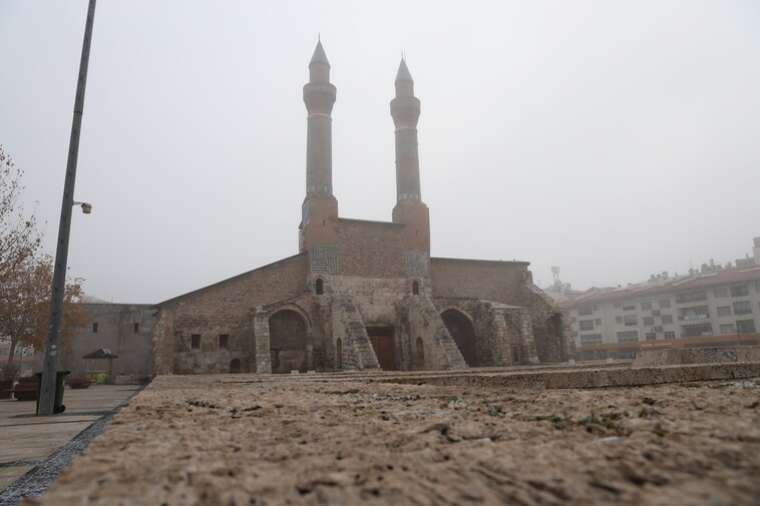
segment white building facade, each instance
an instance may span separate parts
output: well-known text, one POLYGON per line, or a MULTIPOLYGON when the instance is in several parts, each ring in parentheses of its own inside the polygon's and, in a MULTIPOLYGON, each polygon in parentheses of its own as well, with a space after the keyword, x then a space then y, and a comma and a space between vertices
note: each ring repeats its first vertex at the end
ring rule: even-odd
POLYGON ((760 264, 751 260, 747 267, 727 269, 625 288, 589 291, 564 304, 570 332, 576 346, 576 356, 583 358, 604 358, 608 357, 631 358, 643 342, 662 340, 691 339, 705 343, 726 344, 732 341, 741 341, 738 337, 758 334, 760 330, 760 264), (584 350, 595 350, 601 353, 584 353, 584 350))

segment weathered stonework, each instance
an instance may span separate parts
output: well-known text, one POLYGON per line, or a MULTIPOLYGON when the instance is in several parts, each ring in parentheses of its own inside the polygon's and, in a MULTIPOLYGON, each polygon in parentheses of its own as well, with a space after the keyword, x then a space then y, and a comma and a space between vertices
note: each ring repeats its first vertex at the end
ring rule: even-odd
POLYGON ((396 94, 391 104, 396 140, 397 200, 390 223, 340 218, 332 183, 332 110, 337 94, 330 80, 330 65, 320 43, 309 65, 309 81, 303 89, 307 113, 307 182, 299 233, 299 254, 161 303, 153 343, 156 373, 273 372, 387 369, 408 370, 458 369, 470 366, 499 366, 566 360, 566 352, 559 311, 533 284, 527 262, 465 260, 430 257, 429 211, 421 196, 416 129, 421 107, 408 69, 402 60, 395 84, 396 94))

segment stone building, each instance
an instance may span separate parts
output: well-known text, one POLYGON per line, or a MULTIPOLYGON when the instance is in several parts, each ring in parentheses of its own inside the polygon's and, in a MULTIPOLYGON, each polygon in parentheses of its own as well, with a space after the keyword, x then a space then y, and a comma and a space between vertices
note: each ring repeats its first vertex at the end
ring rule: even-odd
MULTIPOLYGON (((70 343, 64 346, 60 364, 61 369, 70 371, 72 378, 107 371, 107 361, 84 359, 85 355, 102 348, 107 349, 119 357, 114 359, 112 372, 116 380, 127 382, 143 382, 154 374, 153 351, 153 334, 157 318, 157 307, 149 304, 125 304, 102 302, 87 302, 79 304, 84 318, 84 324, 74 330, 70 343)), ((33 369, 39 371, 42 367, 43 353, 39 351, 35 353, 33 369)))
POLYGON ((421 195, 417 134, 420 102, 414 93, 414 82, 403 58, 400 64, 390 109, 395 129, 397 202, 387 223, 340 217, 332 183, 332 109, 336 99, 336 88, 330 81, 330 64, 319 42, 309 65, 309 82, 303 87, 303 98, 308 112, 306 190, 299 229, 299 252, 292 256, 158 304, 153 343, 155 373, 275 372, 372 369, 397 370, 450 369, 472 366, 501 366, 566 360, 566 350, 559 310, 533 283, 527 262, 476 260, 430 257, 429 210, 421 195))

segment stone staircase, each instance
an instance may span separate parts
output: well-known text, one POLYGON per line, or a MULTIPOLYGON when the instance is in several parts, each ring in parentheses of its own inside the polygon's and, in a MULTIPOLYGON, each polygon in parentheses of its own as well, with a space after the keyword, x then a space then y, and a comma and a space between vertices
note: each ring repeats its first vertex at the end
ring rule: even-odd
POLYGON ((446 327, 438 311, 431 298, 423 293, 419 295, 406 297, 401 303, 408 316, 413 339, 418 337, 423 340, 426 349, 425 364, 425 369, 465 369, 467 365, 456 343, 446 327))
POLYGON ((354 370, 380 369, 379 363, 366 330, 362 316, 353 302, 350 296, 334 296, 332 302, 333 339, 342 339, 342 355, 343 369, 354 370))

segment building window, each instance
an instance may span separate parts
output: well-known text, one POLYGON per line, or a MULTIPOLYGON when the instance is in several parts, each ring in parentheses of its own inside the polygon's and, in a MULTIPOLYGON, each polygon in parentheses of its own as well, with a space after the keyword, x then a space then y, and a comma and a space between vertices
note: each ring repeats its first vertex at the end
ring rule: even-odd
POLYGON ((601 319, 597 319, 593 322, 595 322, 595 325, 601 325, 602 321, 601 319))
POLYGON ((717 316, 722 317, 731 315, 731 306, 721 306, 717 308, 717 316))
POLYGON ((578 314, 581 316, 586 316, 591 315, 593 311, 591 306, 582 306, 578 308, 578 314))
POLYGON ((133 326, 133 333, 135 333, 135 334, 139 333, 139 323, 134 323, 133 326))
POLYGON ((717 298, 723 298, 728 297, 729 292, 728 287, 724 286, 720 287, 716 287, 713 291, 714 297, 717 298))
POLYGON ((685 303, 690 302, 707 300, 707 293, 703 291, 698 291, 696 292, 689 292, 683 293, 676 295, 676 303, 685 303))
POLYGON ((415 280, 412 284, 412 289, 413 295, 419 295, 419 282, 415 280))
POLYGON ((636 309, 636 306, 633 304, 628 303, 628 304, 623 305, 622 308, 625 311, 631 311, 636 309))
POLYGON ((736 327, 738 335, 739 334, 752 333, 756 333, 756 328, 754 320, 741 320, 736 322, 736 327))
POLYGON ((673 322, 673 315, 669 314, 663 314, 661 318, 663 324, 672 324, 673 322))
POLYGON ((731 335, 736 334, 736 328, 735 324, 731 323, 732 324, 721 324, 719 330, 720 330, 720 334, 725 335, 731 335))
POLYGON ((592 320, 582 320, 580 321, 579 322, 579 327, 581 331, 586 331, 595 329, 594 328, 594 321, 592 320))
POLYGON ((759 293, 760 293, 760 280, 755 280, 754 285, 755 283, 755 291, 759 293))
POLYGON ((712 325, 709 323, 702 323, 704 324, 684 325, 682 328, 682 337, 712 336, 713 332, 712 325))
POLYGON ((615 320, 617 324, 621 324, 623 323, 623 319, 622 316, 616 316, 615 320))
POLYGON ((747 284, 742 284, 740 285, 735 285, 730 288, 732 298, 733 297, 744 297, 749 295, 749 288, 747 284))
POLYGON ((324 292, 324 280, 321 278, 317 278, 316 282, 315 283, 315 291, 317 295, 322 295, 324 292))
POLYGON ((201 340, 201 336, 198 334, 192 334, 191 337, 191 348, 194 349, 199 349, 200 347, 201 340))
POLYGON ((654 317, 644 317, 643 320, 643 324, 646 326, 653 326, 654 324, 654 317))
POLYGON ((654 332, 658 333, 663 331, 663 327, 661 326, 655 326, 654 328, 654 332))
POLYGON ((645 337, 647 341, 651 341, 656 340, 656 333, 654 332, 649 332, 645 334, 645 337))
POLYGON ((98 333, 99 325, 97 322, 94 322, 92 325, 92 332, 94 333, 98 333))
POLYGON ((652 302, 650 301, 644 301, 646 302, 642 302, 641 305, 642 310, 651 310, 652 308, 652 302))
POLYGON ((624 315, 623 320, 625 326, 636 326, 638 323, 638 319, 636 315, 624 315))
POLYGON ((218 337, 218 344, 220 349, 228 349, 229 345, 229 335, 225 334, 220 334, 218 337))
POLYGON ((733 310, 735 315, 752 314, 752 306, 750 301, 738 301, 733 303, 733 310))
POLYGON ((667 298, 663 299, 658 300, 658 304, 661 309, 666 308, 670 308, 671 306, 671 300, 667 298))
POLYGON ((638 341, 638 331, 622 331, 617 333, 617 340, 619 343, 626 342, 631 342, 638 341))
POLYGON ((679 310, 679 320, 688 322, 693 321, 705 320, 710 318, 709 306, 692 306, 694 307, 683 308, 679 310))
POLYGON ((665 331, 664 334, 664 338, 668 340, 672 340, 675 339, 675 331, 665 331))
POLYGON ((580 336, 581 345, 583 346, 585 345, 598 344, 602 342, 602 334, 586 334, 580 336))

